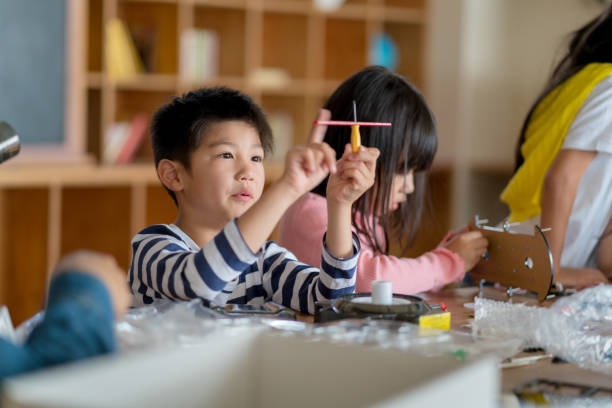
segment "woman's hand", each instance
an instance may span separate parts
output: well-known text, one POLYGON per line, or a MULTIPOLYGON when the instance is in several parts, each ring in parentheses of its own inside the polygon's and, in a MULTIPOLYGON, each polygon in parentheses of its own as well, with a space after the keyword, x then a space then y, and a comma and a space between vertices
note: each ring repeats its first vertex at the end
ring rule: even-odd
POLYGON ((605 277, 603 273, 597 269, 591 268, 578 268, 560 267, 555 271, 554 278, 554 282, 560 283, 565 287, 570 287, 579 289, 600 284, 610 284, 609 280, 605 277))

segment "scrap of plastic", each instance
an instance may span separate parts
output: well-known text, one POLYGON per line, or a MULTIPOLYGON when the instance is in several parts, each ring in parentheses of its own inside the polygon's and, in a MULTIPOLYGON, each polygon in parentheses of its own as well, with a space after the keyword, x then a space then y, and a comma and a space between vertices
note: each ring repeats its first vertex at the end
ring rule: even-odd
MULTIPOLYGON (((543 396, 546 401, 546 406, 563 408, 609 408, 612 404, 612 398, 593 398, 581 396, 563 396, 547 393, 543 393, 543 396)), ((538 405, 527 405, 534 408, 538 405)))
POLYGON ((6 306, 0 306, 0 337, 13 343, 16 343, 15 330, 12 323, 9 312, 6 306))
POLYGON ((612 374, 612 285, 599 285, 558 300, 547 310, 546 319, 542 321, 535 332, 535 339, 550 352, 564 359, 575 363, 585 368, 612 374))
POLYGON ((213 310, 203 306, 201 300, 195 299, 188 302, 175 302, 167 300, 158 300, 154 304, 128 310, 122 319, 118 320, 115 327, 120 350, 140 349, 144 347, 174 345, 188 347, 200 344, 207 335, 214 330, 231 327, 263 327, 259 318, 228 318, 213 310))
POLYGON ((29 319, 24 322, 17 327, 15 331, 15 339, 17 344, 24 344, 29 336, 36 326, 37 326, 41 323, 43 319, 45 314, 44 310, 37 313, 29 319))
POLYGON ((488 338, 509 339, 517 339, 521 341, 520 348, 533 348, 538 347, 538 342, 535 337, 535 330, 543 319, 547 309, 529 306, 522 304, 503 302, 480 297, 476 297, 474 301, 474 320, 472 324, 472 333, 477 336, 488 338))
POLYGON ((475 334, 503 339, 517 338, 522 341, 522 348, 541 347, 551 353, 585 368, 612 374, 612 285, 600 285, 579 292, 571 296, 558 299, 550 308, 532 307, 521 304, 515 304, 480 298, 475 298, 475 317, 472 327, 475 334))
POLYGON ((402 322, 382 320, 349 319, 325 324, 315 325, 297 321, 256 317, 230 318, 209 308, 204 307, 199 300, 188 302, 159 301, 151 305, 132 309, 128 311, 124 318, 117 322, 116 329, 121 351, 126 351, 152 346, 176 345, 189 347, 203 342, 208 334, 216 330, 222 330, 229 335, 243 335, 245 328, 256 328, 273 332, 281 336, 304 336, 311 342, 328 341, 338 344, 362 344, 377 348, 388 348, 414 351, 429 356, 450 355, 460 355, 467 359, 474 355, 479 355, 484 353, 497 355, 500 360, 516 353, 519 349, 516 340, 505 341, 497 339, 491 340, 476 339, 469 334, 456 332, 422 328, 416 325, 402 322))

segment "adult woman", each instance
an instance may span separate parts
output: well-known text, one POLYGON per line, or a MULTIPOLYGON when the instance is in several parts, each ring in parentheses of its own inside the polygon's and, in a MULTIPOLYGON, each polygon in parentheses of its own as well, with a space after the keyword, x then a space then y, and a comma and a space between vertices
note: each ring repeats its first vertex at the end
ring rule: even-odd
POLYGON ((515 174, 500 197, 511 208, 510 222, 520 222, 519 232, 533 231, 533 224, 552 228, 547 234, 555 265, 555 280, 567 286, 579 287, 607 282, 612 273, 610 262, 598 255, 605 253, 602 247, 612 246, 609 232, 612 209, 612 6, 608 6, 603 13, 575 32, 570 41, 568 52, 556 67, 544 90, 532 107, 524 122, 518 146, 515 174))

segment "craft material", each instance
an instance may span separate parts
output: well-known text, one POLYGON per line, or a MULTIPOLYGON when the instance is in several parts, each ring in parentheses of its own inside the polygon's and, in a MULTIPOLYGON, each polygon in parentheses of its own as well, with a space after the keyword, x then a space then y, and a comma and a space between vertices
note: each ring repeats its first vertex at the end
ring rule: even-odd
POLYGON ((535 226, 534 235, 520 234, 509 232, 510 225, 506 222, 503 227, 495 227, 484 225, 487 220, 481 220, 476 215, 469 225, 469 229, 480 231, 489 242, 487 251, 479 262, 470 272, 471 278, 476 282, 492 282, 501 284, 508 289, 508 295, 512 296, 513 290, 520 288, 537 294, 540 301, 544 300, 551 290, 554 273, 553 259, 549 244, 543 231, 539 226, 535 226))
POLYGON ((388 122, 358 122, 357 115, 356 103, 357 102, 353 101, 353 121, 339 121, 335 120, 321 121, 318 120, 313 123, 316 125, 339 126, 351 126, 351 148, 354 153, 358 152, 361 146, 361 137, 359 129, 360 126, 372 126, 376 127, 387 126, 391 126, 392 124, 388 122))
POLYGON ((372 283, 372 295, 371 299, 373 304, 387 305, 391 305, 393 296, 392 293, 392 282, 388 281, 380 280, 373 280, 372 283))

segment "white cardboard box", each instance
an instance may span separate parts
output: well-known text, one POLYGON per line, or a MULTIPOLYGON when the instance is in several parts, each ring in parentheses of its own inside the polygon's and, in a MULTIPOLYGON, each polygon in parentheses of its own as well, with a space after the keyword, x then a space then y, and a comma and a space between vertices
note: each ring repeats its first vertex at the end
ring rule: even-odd
POLYGON ((496 407, 499 390, 499 377, 496 364, 492 359, 484 358, 463 362, 451 357, 427 357, 406 351, 377 349, 357 344, 341 345, 315 341, 305 336, 288 336, 248 329, 234 330, 230 333, 221 330, 206 337, 201 346, 166 350, 157 349, 89 360, 6 380, 2 391, 3 406, 10 407, 309 407, 357 407, 366 406, 389 407, 496 407))

